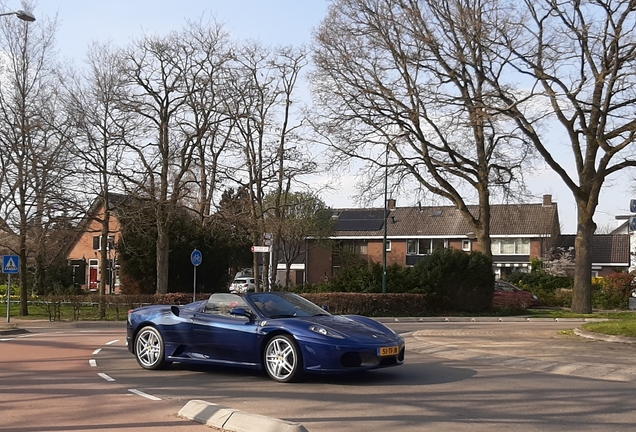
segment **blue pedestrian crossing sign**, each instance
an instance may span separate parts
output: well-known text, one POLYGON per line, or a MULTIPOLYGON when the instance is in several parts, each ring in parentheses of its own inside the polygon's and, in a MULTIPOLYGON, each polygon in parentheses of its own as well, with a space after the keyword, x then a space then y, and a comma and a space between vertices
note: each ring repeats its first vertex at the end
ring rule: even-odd
POLYGON ((4 255, 3 260, 2 273, 9 274, 15 274, 19 273, 19 267, 20 261, 18 255, 4 255))

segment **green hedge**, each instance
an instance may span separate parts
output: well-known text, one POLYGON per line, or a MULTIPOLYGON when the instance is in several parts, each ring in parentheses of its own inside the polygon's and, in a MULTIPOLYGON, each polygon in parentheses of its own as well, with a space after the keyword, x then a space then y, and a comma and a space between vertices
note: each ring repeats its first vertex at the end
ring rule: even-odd
POLYGON ((457 249, 446 249, 437 251, 421 260, 413 269, 412 279, 417 285, 415 290, 425 293, 431 310, 437 312, 455 311, 462 312, 481 312, 491 308, 494 290, 494 275, 492 271, 492 260, 482 253, 476 252, 469 254, 457 249))
MULTIPOLYGON (((474 252, 470 254, 455 249, 435 250, 431 255, 425 256, 414 267, 403 267, 396 264, 387 267, 387 277, 386 294, 425 294, 427 301, 426 309, 431 313, 462 312, 482 312, 491 308, 494 289, 494 275, 492 271, 492 261, 482 253, 474 252)), ((361 261, 341 268, 334 279, 323 284, 287 287, 287 290, 302 294, 311 293, 382 293, 382 264, 361 261)))
POLYGON ((400 294, 374 294, 352 293, 306 293, 301 296, 320 306, 328 306, 330 313, 341 315, 361 315, 373 317, 400 316, 426 316, 431 313, 428 309, 425 295, 404 293, 400 294))

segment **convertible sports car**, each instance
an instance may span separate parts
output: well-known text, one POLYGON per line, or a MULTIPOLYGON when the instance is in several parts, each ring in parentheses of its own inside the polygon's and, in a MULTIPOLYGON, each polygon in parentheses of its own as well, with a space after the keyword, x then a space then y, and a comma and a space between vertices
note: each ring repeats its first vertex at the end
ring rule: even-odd
POLYGON ((361 316, 336 316, 296 294, 277 292, 253 292, 242 295, 219 293, 212 294, 209 299, 182 306, 146 306, 129 311, 127 327, 128 348, 144 369, 160 369, 174 362, 231 365, 265 370, 272 379, 279 382, 297 381, 305 373, 336 373, 367 370, 403 364, 404 358, 404 340, 399 335, 375 320, 361 316))

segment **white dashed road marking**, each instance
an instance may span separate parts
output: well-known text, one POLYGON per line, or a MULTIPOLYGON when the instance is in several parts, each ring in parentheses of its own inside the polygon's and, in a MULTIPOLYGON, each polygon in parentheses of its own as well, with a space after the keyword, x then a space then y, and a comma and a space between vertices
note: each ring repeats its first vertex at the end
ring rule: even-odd
POLYGON ((141 396, 150 400, 156 401, 160 401, 162 399, 157 397, 143 392, 135 389, 129 389, 128 391, 134 394, 141 396))
POLYGON ((115 380, 115 379, 111 377, 106 374, 102 373, 98 373, 98 377, 99 376, 105 380, 110 382, 114 382, 115 380))

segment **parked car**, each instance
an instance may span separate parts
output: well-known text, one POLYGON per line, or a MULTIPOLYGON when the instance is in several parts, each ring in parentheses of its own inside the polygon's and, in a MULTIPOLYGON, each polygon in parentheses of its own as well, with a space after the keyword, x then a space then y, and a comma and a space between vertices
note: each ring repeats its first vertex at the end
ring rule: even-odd
POLYGON ((272 379, 279 382, 297 381, 304 373, 336 373, 355 372, 404 364, 405 345, 403 338, 379 322, 363 316, 336 316, 296 294, 277 292, 256 292, 242 295, 215 292, 209 299, 182 306, 147 306, 128 311, 127 340, 129 351, 134 354, 140 366, 146 369, 161 369, 173 362, 228 365, 265 370, 272 379))
POLYGON ((241 277, 239 278, 235 278, 233 282, 230 284, 229 291, 236 294, 243 294, 249 292, 255 292, 255 279, 247 277, 241 277))
POLYGON ((495 289, 493 299, 493 306, 497 307, 513 309, 524 309, 541 305, 539 297, 512 284, 498 279, 495 283, 495 289))

